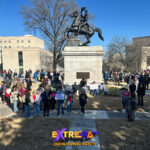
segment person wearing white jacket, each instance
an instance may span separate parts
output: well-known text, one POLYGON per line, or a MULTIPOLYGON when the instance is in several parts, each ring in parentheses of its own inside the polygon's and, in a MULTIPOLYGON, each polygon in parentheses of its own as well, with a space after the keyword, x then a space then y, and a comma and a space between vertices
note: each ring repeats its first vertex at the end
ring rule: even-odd
POLYGON ((10 97, 13 103, 13 107, 14 113, 18 113, 18 108, 17 105, 18 99, 17 95, 18 97, 18 92, 15 87, 14 87, 11 93, 11 96, 10 97))

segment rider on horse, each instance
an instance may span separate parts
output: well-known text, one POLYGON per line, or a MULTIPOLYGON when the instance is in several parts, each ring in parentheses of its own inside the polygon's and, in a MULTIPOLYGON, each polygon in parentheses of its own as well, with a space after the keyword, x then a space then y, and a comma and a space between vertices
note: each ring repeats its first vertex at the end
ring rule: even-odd
POLYGON ((80 23, 78 33, 80 31, 81 27, 85 27, 88 32, 89 30, 88 17, 88 12, 86 8, 87 7, 82 7, 81 10, 81 25, 80 23), (83 11, 85 11, 84 13, 83 15, 83 11))
POLYGON ((67 33, 67 37, 69 38, 69 33, 71 32, 76 36, 80 35, 84 35, 87 40, 87 41, 82 44, 83 45, 88 45, 86 44, 90 43, 90 39, 93 35, 96 31, 97 32, 100 39, 103 40, 104 40, 103 36, 102 35, 101 29, 99 28, 95 28, 89 25, 88 22, 88 12, 86 8, 87 7, 82 7, 80 12, 77 10, 75 11, 71 14, 70 15, 71 18, 74 18, 73 22, 71 26, 71 27, 66 29, 65 33, 67 33))

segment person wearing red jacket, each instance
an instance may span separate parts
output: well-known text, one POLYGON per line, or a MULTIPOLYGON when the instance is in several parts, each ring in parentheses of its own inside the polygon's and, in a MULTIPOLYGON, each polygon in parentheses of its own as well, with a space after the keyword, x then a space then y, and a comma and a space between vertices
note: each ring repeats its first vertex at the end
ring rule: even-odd
POLYGON ((28 90, 24 88, 26 87, 22 86, 23 87, 19 89, 20 99, 21 97, 21 102, 23 107, 23 111, 24 111, 24 107, 25 99, 25 92, 28 90))
POLYGON ((11 88, 6 88, 5 93, 5 100, 8 105, 10 104, 10 100, 11 92, 11 88))

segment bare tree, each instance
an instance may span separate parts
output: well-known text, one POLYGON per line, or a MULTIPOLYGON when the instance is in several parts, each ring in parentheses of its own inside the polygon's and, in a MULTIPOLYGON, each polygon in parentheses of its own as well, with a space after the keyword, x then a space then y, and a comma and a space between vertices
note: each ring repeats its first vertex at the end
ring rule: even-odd
POLYGON ((68 25, 70 17, 69 16, 74 10, 78 8, 75 0, 31 0, 31 5, 29 6, 21 6, 21 9, 20 14, 22 15, 24 22, 25 27, 26 25, 26 29, 34 32, 38 31, 43 37, 48 42, 49 42, 53 51, 53 69, 56 70, 57 65, 59 57, 60 52, 62 49, 66 40, 65 39, 63 33, 66 28, 67 24, 68 25))
POLYGON ((107 62, 107 66, 110 66, 111 69, 115 69, 116 68, 117 70, 121 70, 121 69, 125 68, 126 62, 126 46, 130 44, 129 38, 128 40, 126 37, 114 36, 109 44, 108 43, 107 50, 105 56, 105 62, 107 62))

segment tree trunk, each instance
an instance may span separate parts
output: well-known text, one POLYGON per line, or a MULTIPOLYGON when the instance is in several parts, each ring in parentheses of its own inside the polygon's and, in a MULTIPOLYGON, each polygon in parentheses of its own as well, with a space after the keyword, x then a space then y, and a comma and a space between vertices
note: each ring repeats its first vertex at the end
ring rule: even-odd
POLYGON ((54 37, 54 43, 53 56, 53 71, 56 71, 57 64, 56 55, 56 39, 54 37))

